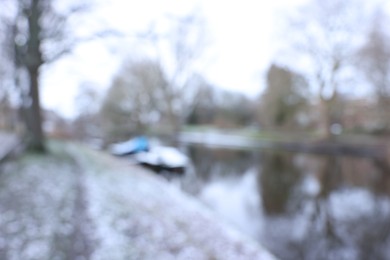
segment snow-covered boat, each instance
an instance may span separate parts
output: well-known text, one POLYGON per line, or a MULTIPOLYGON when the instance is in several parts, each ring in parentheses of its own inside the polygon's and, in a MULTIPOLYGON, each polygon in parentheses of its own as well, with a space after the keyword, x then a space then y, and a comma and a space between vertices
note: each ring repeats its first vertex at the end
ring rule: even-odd
POLYGON ((151 145, 148 139, 143 136, 139 136, 124 142, 111 145, 109 148, 110 153, 116 156, 127 156, 136 163, 141 165, 152 170, 157 173, 168 172, 176 173, 181 174, 185 173, 190 161, 188 157, 177 149, 173 147, 164 146, 156 145, 151 145))
POLYGON ((189 165, 189 158, 184 154, 177 149, 172 147, 160 146, 155 147, 151 147, 149 151, 141 152, 134 155, 134 159, 141 165, 154 171, 158 173, 164 172, 166 171, 180 174, 184 174, 186 169, 189 165))

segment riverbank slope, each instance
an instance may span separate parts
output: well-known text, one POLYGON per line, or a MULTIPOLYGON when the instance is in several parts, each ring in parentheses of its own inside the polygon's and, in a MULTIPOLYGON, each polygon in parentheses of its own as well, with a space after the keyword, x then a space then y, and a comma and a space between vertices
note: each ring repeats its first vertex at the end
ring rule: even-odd
POLYGON ((104 154, 75 144, 50 143, 50 153, 46 155, 27 154, 15 161, 9 161, 0 167, 0 246, 0 259, 274 259, 272 255, 258 244, 233 230, 219 220, 209 211, 193 198, 183 193, 175 186, 141 168, 133 166, 104 154))

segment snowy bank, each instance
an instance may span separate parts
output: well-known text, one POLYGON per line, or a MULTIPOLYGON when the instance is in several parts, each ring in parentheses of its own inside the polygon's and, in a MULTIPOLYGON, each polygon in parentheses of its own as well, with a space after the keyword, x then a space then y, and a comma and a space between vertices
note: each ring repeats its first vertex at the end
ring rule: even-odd
POLYGON ((47 156, 28 155, 15 162, 10 162, 0 168, 0 245, 0 259, 224 259, 275 259, 272 255, 254 241, 238 233, 220 221, 200 203, 160 177, 140 168, 95 151, 76 145, 51 144, 53 152, 47 156))

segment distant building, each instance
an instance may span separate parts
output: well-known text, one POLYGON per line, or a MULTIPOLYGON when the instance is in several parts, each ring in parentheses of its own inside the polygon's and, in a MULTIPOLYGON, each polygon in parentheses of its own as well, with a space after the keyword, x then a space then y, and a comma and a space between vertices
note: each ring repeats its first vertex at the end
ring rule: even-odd
POLYGON ((378 109, 375 101, 371 100, 367 98, 359 98, 361 99, 347 100, 346 103, 342 119, 342 123, 345 129, 356 130, 371 131, 380 127, 381 120, 378 114, 378 109))

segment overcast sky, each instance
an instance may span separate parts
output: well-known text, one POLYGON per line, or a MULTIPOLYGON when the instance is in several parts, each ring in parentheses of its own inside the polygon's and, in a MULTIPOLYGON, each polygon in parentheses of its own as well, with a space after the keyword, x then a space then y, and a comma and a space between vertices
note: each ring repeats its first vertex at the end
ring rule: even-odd
MULTIPOLYGON (((257 96, 262 86, 261 78, 274 54, 276 45, 275 36, 278 20, 282 14, 305 0, 275 0, 271 1, 239 0, 222 1, 216 0, 145 0, 141 1, 109 0, 99 0, 99 3, 91 15, 85 17, 82 23, 75 26, 74 32, 87 35, 94 31, 106 28, 114 28, 127 34, 145 31, 152 22, 160 23, 167 14, 176 15, 184 15, 194 10, 199 10, 205 19, 208 44, 203 56, 203 65, 200 72, 213 84, 228 89, 241 91, 250 96, 257 96)), ((71 116, 75 114, 76 105, 74 101, 80 85, 86 83, 96 85, 97 89, 104 90, 109 86, 113 75, 125 58, 134 52, 134 44, 132 39, 106 39, 81 44, 69 55, 65 56, 60 60, 43 68, 42 81, 42 102, 45 107, 56 110, 66 116, 71 116)))

